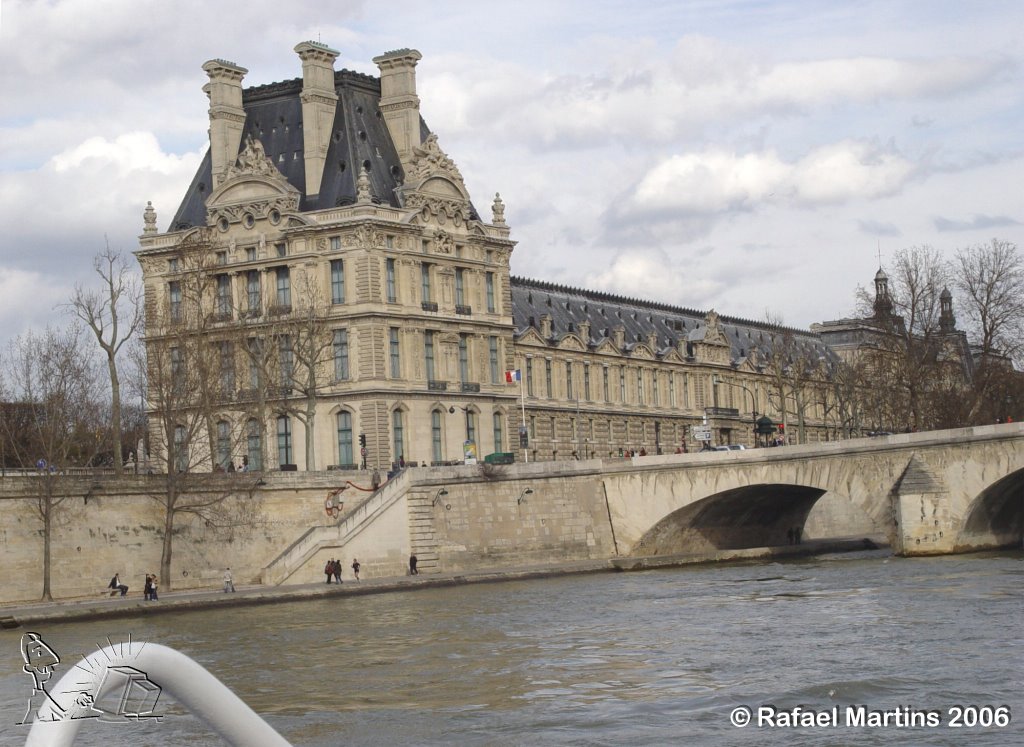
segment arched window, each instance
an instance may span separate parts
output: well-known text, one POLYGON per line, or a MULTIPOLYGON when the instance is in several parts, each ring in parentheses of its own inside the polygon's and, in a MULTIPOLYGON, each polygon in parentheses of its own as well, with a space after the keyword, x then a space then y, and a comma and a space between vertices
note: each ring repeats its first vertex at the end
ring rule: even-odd
POLYGON ((435 462, 440 462, 443 460, 442 451, 442 439, 441 412, 435 409, 431 414, 432 446, 432 460, 435 462))
POLYGON ((503 433, 503 418, 501 412, 495 412, 493 415, 493 426, 494 448, 494 452, 502 452, 504 440, 503 433))
POLYGON ((353 454, 352 425, 352 416, 350 412, 346 411, 339 411, 336 417, 337 424, 338 456, 340 465, 350 465, 357 464, 353 454))
POLYGON ((250 419, 247 424, 247 458, 248 460, 247 469, 254 471, 262 471, 263 467, 262 454, 262 430, 259 423, 256 419, 250 419))
POLYGON ((277 419, 278 459, 279 466, 292 463, 291 432, 290 417, 286 415, 281 415, 277 419))
POLYGON ((404 457, 404 414, 401 410, 397 409, 393 411, 392 418, 393 448, 393 457, 396 462, 404 457))

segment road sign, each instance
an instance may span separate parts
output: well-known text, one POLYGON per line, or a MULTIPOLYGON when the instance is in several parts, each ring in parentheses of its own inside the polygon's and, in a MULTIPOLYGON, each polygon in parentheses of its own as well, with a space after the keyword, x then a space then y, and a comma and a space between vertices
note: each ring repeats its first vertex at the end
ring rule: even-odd
POLYGON ((691 437, 697 441, 710 441, 712 438, 711 428, 706 426, 691 426, 691 437))

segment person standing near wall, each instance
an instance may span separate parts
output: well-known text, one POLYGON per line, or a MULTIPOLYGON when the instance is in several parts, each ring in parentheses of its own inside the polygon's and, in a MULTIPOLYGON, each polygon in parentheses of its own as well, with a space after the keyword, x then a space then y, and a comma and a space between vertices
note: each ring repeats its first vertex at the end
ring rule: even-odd
POLYGON ((225 569, 223 576, 224 593, 235 592, 235 588, 233 583, 233 579, 230 567, 225 569))

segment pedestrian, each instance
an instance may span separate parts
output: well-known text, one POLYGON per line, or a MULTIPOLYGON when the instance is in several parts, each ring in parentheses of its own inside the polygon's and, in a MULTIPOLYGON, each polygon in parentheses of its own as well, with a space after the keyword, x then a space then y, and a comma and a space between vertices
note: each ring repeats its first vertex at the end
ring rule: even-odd
POLYGON ((399 469, 403 471, 406 467, 405 458, 404 460, 404 455, 401 455, 399 459, 399 469))
POLYGON ((326 564, 324 570, 326 577, 326 583, 331 584, 331 578, 334 572, 334 560, 332 557, 326 564))
POLYGON ((798 526, 794 528, 794 534, 795 544, 800 545, 802 542, 802 526, 798 526))
POLYGON ((247 455, 243 455, 242 460, 240 472, 249 472, 249 463, 247 455))
POLYGON ((381 476, 379 471, 376 467, 373 471, 371 481, 372 479, 372 488, 375 492, 380 487, 381 481, 381 476))
POLYGON ((342 565, 340 559, 333 561, 333 575, 335 579, 336 583, 341 584, 342 582, 341 576, 342 570, 342 565))
POLYGON ((354 558, 351 566, 353 571, 354 576, 356 581, 359 581, 360 564, 358 560, 354 558))
POLYGON ((227 471, 227 472, 232 473, 236 471, 235 465, 233 459, 228 462, 227 471))
POLYGON ((144 587, 144 600, 148 601, 151 599, 152 585, 152 578, 150 574, 146 574, 145 578, 144 587))
POLYGON ((150 579, 151 577, 150 601, 158 601, 158 578, 155 574, 151 574, 150 579))
POLYGON ((794 531, 792 527, 787 530, 787 534, 788 544, 790 545, 794 544, 794 531))
POLYGON ((411 554, 409 560, 410 575, 418 575, 418 570, 417 568, 418 560, 415 554, 411 554))
POLYGON ((224 593, 235 593, 235 588, 233 583, 233 579, 230 567, 227 567, 224 572, 223 577, 224 593))
POLYGON ((128 586, 120 582, 119 573, 115 573, 107 587, 112 590, 110 596, 114 596, 117 591, 120 591, 120 596, 125 596, 128 591, 128 586))

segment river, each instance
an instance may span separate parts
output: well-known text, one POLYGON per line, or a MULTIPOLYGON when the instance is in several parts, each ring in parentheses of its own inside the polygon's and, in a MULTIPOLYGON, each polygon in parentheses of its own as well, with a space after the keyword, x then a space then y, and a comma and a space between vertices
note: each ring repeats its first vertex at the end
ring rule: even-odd
MULTIPOLYGON (((297 747, 347 745, 929 745, 1005 746, 1024 743, 1024 552, 904 559, 872 551, 782 562, 690 567, 631 573, 585 575, 282 604, 59 625, 38 630, 68 666, 110 641, 149 640, 180 649, 207 667, 297 747), (1007 707, 1012 721, 1006 726, 956 728, 948 724, 958 706, 1007 707), (901 727, 896 723, 924 710, 938 714, 940 725, 901 727), (743 706, 751 708, 754 722, 742 729, 731 725, 730 714, 743 706), (888 710, 889 726, 863 727, 856 719, 881 718, 888 710), (811 727, 798 720, 820 711, 826 725, 811 727), (757 725, 759 709, 770 707, 771 724, 757 725)), ((203 745, 221 742, 166 696, 159 703, 160 721, 88 723, 75 745, 203 745)), ((14 726, 24 712, 30 681, 20 668, 20 629, 0 632, 5 667, 0 680, 0 744, 23 744, 27 727, 14 726)), ((966 711, 965 721, 988 720, 996 711, 966 711)))

